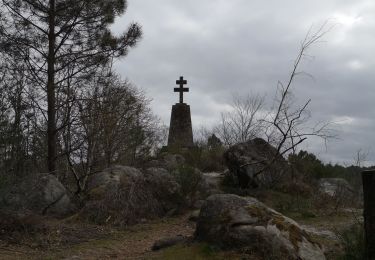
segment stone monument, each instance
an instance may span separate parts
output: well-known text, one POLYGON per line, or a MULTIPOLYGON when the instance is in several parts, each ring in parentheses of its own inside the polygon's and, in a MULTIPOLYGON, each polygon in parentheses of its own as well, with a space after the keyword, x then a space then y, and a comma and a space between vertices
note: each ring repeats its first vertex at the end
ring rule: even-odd
POLYGON ((175 83, 180 86, 174 89, 174 92, 179 92, 180 97, 179 102, 172 106, 172 108, 170 124, 168 140, 168 147, 173 147, 188 148, 193 146, 193 138, 191 118, 190 106, 183 102, 183 92, 189 92, 189 88, 183 88, 188 82, 181 77, 175 83))

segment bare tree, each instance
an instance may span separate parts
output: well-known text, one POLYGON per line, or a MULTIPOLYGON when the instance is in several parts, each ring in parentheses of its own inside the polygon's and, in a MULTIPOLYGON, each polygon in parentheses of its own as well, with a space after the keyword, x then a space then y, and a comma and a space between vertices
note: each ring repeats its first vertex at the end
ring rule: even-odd
POLYGON ((299 52, 294 62, 292 70, 286 83, 278 82, 278 91, 275 108, 276 108, 275 112, 271 113, 269 118, 272 120, 266 120, 264 121, 270 125, 267 128, 266 136, 270 142, 276 144, 277 150, 281 155, 283 155, 291 151, 295 152, 296 148, 310 136, 320 137, 326 140, 335 136, 333 132, 329 127, 332 123, 319 123, 311 128, 306 127, 306 123, 310 117, 310 112, 308 111, 308 107, 312 99, 310 99, 300 106, 294 107, 292 96, 292 87, 296 77, 300 75, 310 75, 302 71, 299 71, 299 67, 304 58, 309 56, 307 52, 314 44, 318 43, 329 30, 326 29, 326 22, 315 32, 309 31, 301 44, 299 52))
POLYGON ((354 163, 353 165, 357 167, 362 167, 363 165, 366 161, 370 153, 367 149, 367 151, 365 151, 361 148, 359 148, 356 152, 354 159, 354 163))
POLYGON ((104 78, 100 76, 96 81, 86 83, 95 85, 91 91, 87 91, 78 96, 74 106, 63 114, 70 113, 70 118, 74 120, 62 132, 60 136, 63 145, 62 150, 67 162, 67 167, 72 174, 77 184, 77 194, 85 189, 87 178, 93 173, 116 164, 134 165, 146 158, 150 156, 158 140, 157 134, 158 126, 158 120, 151 112, 149 108, 149 101, 142 92, 138 90, 128 82, 122 80, 117 76, 112 74, 104 78))
POLYGON ((258 160, 253 161, 240 165, 239 169, 233 169, 242 177, 245 170, 249 184, 243 184, 244 186, 257 183, 261 176, 269 185, 272 185, 282 178, 286 171, 278 169, 287 165, 284 161, 285 156, 291 153, 295 153, 300 145, 310 137, 317 137, 326 141, 330 138, 334 138, 335 134, 331 127, 331 123, 327 122, 320 122, 311 127, 309 122, 310 114, 308 107, 311 101, 310 99, 305 102, 301 105, 296 105, 292 91, 297 76, 309 74, 299 70, 301 63, 308 56, 308 50, 315 44, 319 42, 326 33, 330 30, 325 22, 318 30, 314 32, 310 30, 302 42, 288 79, 285 83, 279 81, 277 85, 276 97, 272 108, 268 111, 263 108, 263 99, 258 96, 253 97, 249 96, 242 100, 233 103, 233 111, 222 116, 219 130, 220 136, 226 144, 230 144, 234 142, 244 142, 257 137, 265 139, 267 143, 276 148, 269 149, 271 153, 258 160))
POLYGON ((214 131, 224 143, 226 145, 232 145, 236 143, 243 142, 247 141, 261 135, 263 124, 262 118, 261 111, 264 105, 264 97, 259 95, 252 95, 250 94, 244 97, 240 97, 239 95, 234 95, 231 106, 232 110, 228 112, 221 113, 221 122, 215 127, 214 131))
POLYGON ((29 136, 26 132, 32 116, 33 116, 27 94, 26 76, 24 72, 24 65, 20 59, 20 57, 11 57, 8 55, 1 55, 0 72, 2 75, 0 83, 1 101, 1 110, 6 113, 6 121, 0 133, 2 137, 0 144, 3 148, 4 153, 1 159, 3 166, 7 166, 2 170, 6 172, 11 171, 16 175, 21 175, 24 171, 24 167, 28 161, 30 151, 28 146, 29 136))
POLYGON ((320 42, 322 38, 331 28, 327 28, 327 23, 324 24, 314 32, 310 30, 306 35, 302 42, 297 56, 293 65, 292 70, 286 83, 278 82, 278 86, 274 109, 266 118, 262 120, 264 122, 265 136, 268 142, 276 147, 277 152, 273 158, 267 162, 266 166, 260 170, 254 175, 256 176, 262 173, 283 156, 289 153, 295 153, 299 145, 310 137, 317 137, 322 139, 325 143, 328 139, 337 137, 331 126, 332 122, 320 122, 309 128, 307 124, 310 118, 310 113, 308 109, 311 99, 308 100, 300 106, 296 106, 293 99, 292 88, 295 82, 295 78, 300 75, 311 75, 299 70, 300 65, 304 58, 309 57, 308 50, 315 44, 320 42))

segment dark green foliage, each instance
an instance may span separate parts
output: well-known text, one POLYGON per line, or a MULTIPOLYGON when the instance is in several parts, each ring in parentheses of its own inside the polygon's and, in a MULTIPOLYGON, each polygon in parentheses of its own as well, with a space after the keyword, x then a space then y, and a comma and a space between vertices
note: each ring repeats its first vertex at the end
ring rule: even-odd
POLYGON ((333 165, 331 163, 325 164, 320 160, 313 154, 306 151, 301 150, 298 154, 290 155, 288 159, 289 162, 294 168, 297 172, 297 174, 302 174, 304 179, 309 181, 318 179, 323 178, 342 178, 347 180, 354 188, 359 188, 361 184, 361 177, 360 173, 367 168, 365 167, 351 166, 347 167, 343 166, 337 164, 333 165))

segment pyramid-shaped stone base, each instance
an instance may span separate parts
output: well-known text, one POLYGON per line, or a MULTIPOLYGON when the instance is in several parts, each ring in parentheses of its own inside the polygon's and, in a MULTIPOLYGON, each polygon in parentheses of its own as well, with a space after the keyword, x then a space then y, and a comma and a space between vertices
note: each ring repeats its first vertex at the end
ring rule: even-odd
POLYGON ((170 125, 168 141, 168 147, 184 147, 188 148, 193 146, 193 139, 192 126, 191 117, 190 106, 184 103, 178 103, 174 105, 173 104, 172 109, 170 125))

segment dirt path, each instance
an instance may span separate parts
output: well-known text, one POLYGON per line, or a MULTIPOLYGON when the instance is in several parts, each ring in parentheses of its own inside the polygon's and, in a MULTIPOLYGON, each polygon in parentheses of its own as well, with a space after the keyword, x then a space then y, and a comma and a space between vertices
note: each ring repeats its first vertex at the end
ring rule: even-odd
POLYGON ((158 252, 152 252, 151 248, 154 242, 159 239, 178 235, 189 236, 193 235, 194 229, 194 223, 188 221, 189 215, 184 215, 179 217, 169 218, 135 226, 124 231, 112 230, 102 238, 92 238, 87 241, 69 246, 59 245, 61 246, 53 246, 47 249, 33 249, 28 246, 15 246, 5 245, 0 243, 0 258, 3 259, 156 259, 160 256, 158 252))

